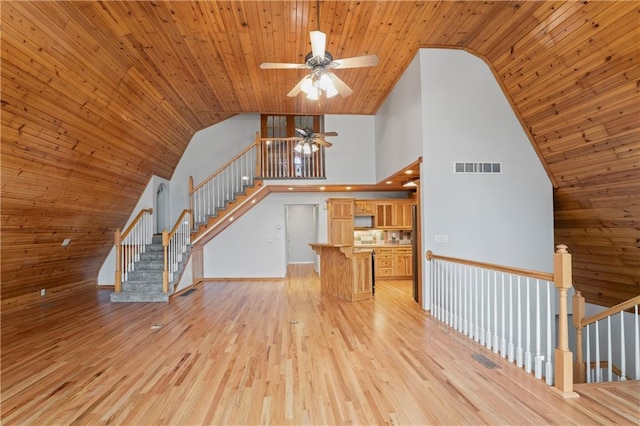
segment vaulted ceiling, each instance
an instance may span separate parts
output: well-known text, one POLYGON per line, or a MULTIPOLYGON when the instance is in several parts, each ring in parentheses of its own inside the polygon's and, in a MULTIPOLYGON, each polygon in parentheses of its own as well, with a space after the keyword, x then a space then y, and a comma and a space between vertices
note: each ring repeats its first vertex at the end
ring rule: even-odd
POLYGON ((1 100, 2 114, 2 283, 1 296, 3 307, 29 299, 43 287, 54 293, 94 284, 99 270, 113 242, 113 231, 123 226, 152 174, 169 179, 193 133, 241 112, 288 113, 375 114, 420 47, 460 47, 483 58, 495 73, 553 181, 555 188, 555 233, 557 242, 567 243, 574 256, 574 281, 591 302, 609 305, 640 293, 640 49, 639 8, 637 2, 483 2, 337 1, 321 1, 318 21, 317 2, 300 1, 118 2, 2 2, 1 100), (319 28, 327 34, 327 49, 337 58, 377 53, 381 64, 373 68, 340 70, 338 76, 356 92, 348 98, 334 97, 320 105, 284 96, 305 73, 301 70, 261 71, 260 62, 302 62, 309 49, 309 31, 319 28), (62 239, 72 238, 72 244, 63 249, 62 239))

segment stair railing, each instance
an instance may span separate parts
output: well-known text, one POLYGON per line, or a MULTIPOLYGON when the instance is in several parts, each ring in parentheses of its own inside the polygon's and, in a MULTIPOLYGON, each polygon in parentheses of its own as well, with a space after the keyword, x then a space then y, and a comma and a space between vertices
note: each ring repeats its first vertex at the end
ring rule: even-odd
POLYGON ((573 321, 576 331, 576 348, 577 353, 574 372, 577 383, 593 383, 618 380, 625 381, 629 378, 629 371, 633 366, 632 378, 640 381, 640 338, 639 315, 640 295, 612 307, 585 319, 585 300, 580 291, 576 291, 573 300, 573 321))
POLYGON ((559 245, 554 256, 554 273, 548 273, 436 255, 428 250, 427 259, 431 261, 430 282, 431 315, 511 362, 540 379, 544 376, 546 384, 557 388, 565 397, 574 397, 572 357, 568 344, 567 292, 571 285, 571 256, 564 245, 559 245), (552 327, 555 327, 556 313, 554 306, 556 288, 558 296, 558 322, 557 347, 552 354, 553 336, 552 327))
POLYGON ((256 134, 256 141, 261 161, 260 163, 259 174, 263 179, 325 179, 325 148, 323 145, 313 144, 302 145, 299 138, 260 138, 256 134))
POLYGON ((248 146, 234 157, 196 186, 193 185, 193 177, 189 177, 190 208, 192 215, 191 229, 196 229, 197 224, 206 222, 208 217, 216 215, 217 210, 224 208, 227 202, 234 199, 235 195, 244 191, 244 187, 253 185, 256 175, 256 171, 260 169, 260 159, 257 153, 258 144, 254 143, 248 146))
POLYGON ((173 283, 180 268, 185 262, 191 243, 191 211, 184 209, 170 233, 165 229, 163 233, 164 268, 163 277, 163 293, 169 292, 169 283, 173 283))
POLYGON ((133 271, 135 267, 135 263, 140 260, 140 254, 144 253, 146 245, 151 243, 153 235, 153 208, 142 209, 122 234, 118 228, 115 232, 116 262, 115 281, 115 292, 120 294, 122 287, 122 282, 127 281, 129 272, 133 271))

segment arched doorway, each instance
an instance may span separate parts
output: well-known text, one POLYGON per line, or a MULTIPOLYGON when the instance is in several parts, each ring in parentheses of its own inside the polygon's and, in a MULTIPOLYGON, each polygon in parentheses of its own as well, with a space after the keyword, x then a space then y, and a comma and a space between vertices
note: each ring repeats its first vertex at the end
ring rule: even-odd
POLYGON ((156 197, 155 214, 156 212, 156 233, 161 234, 164 229, 170 230, 170 226, 168 223, 168 218, 169 214, 168 209, 168 196, 165 183, 161 183, 157 188, 156 197))

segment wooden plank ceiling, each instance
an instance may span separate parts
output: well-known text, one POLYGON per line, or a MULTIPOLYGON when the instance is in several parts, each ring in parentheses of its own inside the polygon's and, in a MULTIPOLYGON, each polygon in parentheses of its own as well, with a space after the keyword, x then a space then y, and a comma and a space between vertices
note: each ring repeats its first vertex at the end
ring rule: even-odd
POLYGON ((123 226, 152 174, 169 178, 194 132, 242 112, 285 113, 375 114, 420 47, 461 47, 484 58, 492 68, 529 133, 555 184, 556 241, 568 244, 574 254, 576 283, 591 302, 608 305, 640 293, 639 51, 640 46, 638 2, 438 2, 324 1, 320 4, 320 19, 317 23, 316 2, 301 1, 125 2, 2 2, 2 18, 2 254, 2 302, 5 307, 38 294, 41 288, 62 292, 77 286, 94 285, 100 268, 112 244, 114 230, 123 226), (337 58, 376 53, 381 61, 376 68, 340 70, 339 75, 355 92, 352 97, 328 99, 321 107, 284 96, 305 73, 300 70, 267 71, 259 68, 260 62, 302 62, 309 49, 308 31, 319 28, 327 34, 327 49, 337 58), (67 249, 60 246, 64 237, 73 240, 67 249))

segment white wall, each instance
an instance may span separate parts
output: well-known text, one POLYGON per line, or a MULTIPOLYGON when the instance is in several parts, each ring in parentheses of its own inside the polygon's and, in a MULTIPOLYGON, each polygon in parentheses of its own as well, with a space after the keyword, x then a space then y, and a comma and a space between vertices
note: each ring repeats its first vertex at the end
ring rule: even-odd
MULTIPOLYGON (((170 182, 158 176, 152 176, 140 197, 126 224, 120 231, 124 231, 131 223, 142 209, 153 208, 154 212, 153 219, 154 219, 153 230, 157 229, 155 221, 156 217, 155 211, 156 205, 156 198, 158 187, 163 183, 168 190, 170 182)), ((112 247, 99 272, 97 285, 106 285, 111 286, 115 285, 115 271, 116 265, 115 256, 115 247, 112 247)))
POLYGON ((321 193, 272 193, 211 241, 204 246, 204 278, 252 278, 261 277, 265 278, 276 277, 285 277, 287 260, 286 255, 285 204, 319 204, 318 233, 318 242, 327 242, 327 218, 326 199, 331 198, 398 198, 407 195, 395 192, 383 193, 321 193))
MULTIPOLYGON (((444 49, 421 49, 375 116, 377 177, 381 178, 405 166, 422 155, 423 161, 421 165, 422 245, 424 251, 431 249, 434 253, 543 271, 552 271, 553 237, 552 186, 531 144, 488 66, 480 59, 462 50, 444 49), (498 175, 455 175, 452 168, 455 161, 503 162, 503 173, 498 175), (446 235, 449 243, 435 243, 435 235, 446 235)), ((423 258, 424 307, 428 309, 428 264, 423 258)))
POLYGON ((209 127, 195 133, 177 166, 171 179, 170 193, 171 207, 171 223, 175 222, 182 211, 189 208, 189 193, 188 182, 189 176, 193 176, 195 185, 197 185, 249 145, 255 141, 255 134, 260 131, 260 114, 240 114, 209 127))
POLYGON ((480 59, 462 50, 434 49, 421 49, 419 53, 421 66, 423 109, 423 168, 422 173, 424 213, 424 248, 441 254, 543 271, 552 271, 553 237, 553 217, 552 186, 532 146, 501 89, 487 65, 480 59), (502 162, 502 174, 453 174, 454 161, 502 162), (436 235, 447 235, 449 243, 444 244, 434 242, 436 235))
POLYGON ((375 133, 376 181, 381 181, 414 162, 422 155, 422 145, 423 133, 421 93, 420 66, 419 56, 416 57, 407 68, 390 95, 379 109, 375 117, 375 133))

